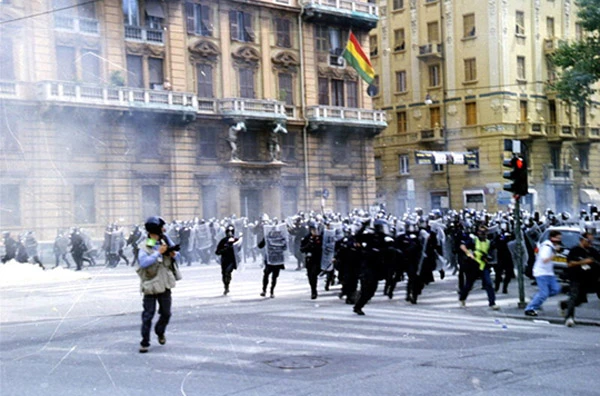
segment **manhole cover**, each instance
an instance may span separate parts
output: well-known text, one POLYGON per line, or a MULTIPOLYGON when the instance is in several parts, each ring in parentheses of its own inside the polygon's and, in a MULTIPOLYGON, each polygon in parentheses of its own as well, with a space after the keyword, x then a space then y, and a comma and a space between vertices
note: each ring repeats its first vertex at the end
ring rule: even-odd
POLYGON ((276 368, 285 369, 309 369, 322 367, 328 363, 325 359, 319 357, 307 356, 291 356, 272 360, 265 362, 268 365, 276 368))

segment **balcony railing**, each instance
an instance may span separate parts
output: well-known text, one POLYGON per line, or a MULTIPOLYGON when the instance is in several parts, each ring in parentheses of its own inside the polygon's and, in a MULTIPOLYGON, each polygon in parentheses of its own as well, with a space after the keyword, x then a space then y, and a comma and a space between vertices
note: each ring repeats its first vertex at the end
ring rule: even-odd
POLYGON ((128 108, 132 107, 174 111, 198 111, 198 100, 194 94, 180 92, 151 90, 123 87, 106 87, 95 85, 88 85, 68 82, 50 81, 38 82, 38 99, 58 103, 74 103, 82 105, 98 105, 128 108))
POLYGON ((354 0, 308 0, 304 2, 306 6, 315 5, 334 8, 337 9, 354 12, 360 12, 377 16, 378 14, 378 6, 372 3, 366 1, 354 0))
POLYGON ((387 127, 386 114, 384 111, 355 108, 350 108, 330 106, 312 106, 307 108, 307 118, 311 121, 321 121, 345 124, 361 124, 366 126, 370 125, 374 126, 387 127))
POLYGON ((546 168, 546 180, 553 183, 573 183, 573 169, 562 169, 546 168))
POLYGON ((430 43, 423 45, 419 46, 419 53, 418 57, 423 58, 433 57, 440 58, 442 57, 442 44, 440 43, 430 43))
POLYGON ((99 34, 99 22, 97 19, 85 18, 78 18, 73 16, 56 14, 54 17, 55 28, 65 30, 89 34, 99 34))
POLYGON ((540 137, 545 136, 544 125, 540 123, 534 123, 526 122, 524 123, 519 123, 517 128, 518 136, 523 137, 521 138, 540 137))
POLYGON ((164 44, 163 30, 159 29, 153 29, 130 25, 125 25, 125 39, 138 41, 147 42, 158 44, 164 44))
POLYGON ((379 18, 379 11, 377 5, 365 0, 305 0, 303 8, 304 11, 303 16, 308 20, 316 19, 323 23, 329 23, 336 25, 340 23, 341 19, 345 19, 353 25, 360 28, 371 29, 375 27, 379 18))
POLYGON ((247 98, 227 98, 218 100, 218 112, 225 115, 231 115, 254 118, 286 119, 287 117, 286 106, 284 102, 273 100, 263 100, 247 98))
POLYGON ((544 39, 543 47, 544 53, 549 54, 551 54, 557 50, 562 41, 563 40, 561 40, 557 38, 546 38, 548 39, 544 39))
POLYGON ((419 141, 423 143, 429 142, 433 143, 437 142, 442 143, 444 139, 444 129, 437 127, 436 128, 426 129, 419 131, 419 141))
POLYGON ((17 98, 20 94, 19 90, 19 86, 17 82, 13 81, 0 81, 0 98, 17 98))

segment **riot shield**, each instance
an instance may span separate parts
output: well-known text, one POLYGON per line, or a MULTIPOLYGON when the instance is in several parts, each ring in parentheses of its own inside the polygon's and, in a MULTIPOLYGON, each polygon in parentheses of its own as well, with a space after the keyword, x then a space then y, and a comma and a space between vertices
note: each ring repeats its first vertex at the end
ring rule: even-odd
POLYGON ((287 232, 285 232, 286 224, 281 224, 277 225, 264 225, 264 229, 266 249, 266 256, 267 264, 272 265, 277 265, 284 264, 285 260, 285 256, 284 254, 287 248, 287 232))
POLYGON ((333 269, 333 260, 335 251, 336 233, 335 229, 327 229, 323 231, 322 257, 321 260, 321 270, 325 271, 329 271, 333 269))
POLYGON ((199 224, 194 227, 195 231, 195 248, 202 250, 210 248, 212 245, 212 239, 211 234, 208 223, 202 223, 204 224, 199 224))

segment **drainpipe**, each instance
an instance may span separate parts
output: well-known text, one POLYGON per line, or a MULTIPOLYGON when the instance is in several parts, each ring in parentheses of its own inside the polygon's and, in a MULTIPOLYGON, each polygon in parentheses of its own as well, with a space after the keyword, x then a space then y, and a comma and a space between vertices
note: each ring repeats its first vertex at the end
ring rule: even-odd
POLYGON ((298 16, 298 24, 299 40, 300 56, 301 102, 301 110, 304 121, 303 132, 303 147, 304 167, 305 189, 305 212, 310 209, 309 196, 310 198, 309 177, 308 150, 308 137, 307 133, 308 125, 308 120, 306 114, 305 82, 304 71, 304 63, 303 32, 302 14, 304 10, 304 6, 301 2, 300 7, 300 12, 298 16))
MULTIPOLYGON (((445 26, 444 12, 443 5, 444 1, 440 1, 440 22, 441 26, 440 33, 442 45, 442 96, 441 100, 443 112, 443 125, 442 129, 444 136, 444 149, 447 153, 449 150, 449 140, 447 122, 447 110, 446 106, 447 90, 447 55, 444 30, 445 26)), ((448 196, 448 210, 452 210, 452 196, 451 187, 450 166, 446 163, 446 177, 448 196)))

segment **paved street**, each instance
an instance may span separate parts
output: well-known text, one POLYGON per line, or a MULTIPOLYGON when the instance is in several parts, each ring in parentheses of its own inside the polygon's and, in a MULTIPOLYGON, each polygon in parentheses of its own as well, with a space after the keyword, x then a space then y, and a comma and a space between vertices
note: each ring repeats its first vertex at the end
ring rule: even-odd
MULTIPOLYGON (((367 316, 359 317, 337 297, 339 285, 329 292, 321 291, 318 300, 310 300, 305 273, 287 269, 280 276, 275 299, 259 297, 262 272, 259 266, 251 263, 243 270, 234 272, 231 295, 223 297, 218 265, 184 267, 184 278, 173 291, 173 316, 167 332, 168 343, 161 347, 154 338, 149 354, 138 354, 141 302, 137 276, 131 267, 85 269, 90 277, 74 281, 20 285, 0 289, 1 326, 0 331, 1 395, 261 395, 467 395, 471 394, 508 395, 596 395, 600 380, 595 373, 600 362, 600 327, 579 325, 570 329, 555 323, 557 296, 546 303, 546 312, 536 320, 525 319, 517 308, 517 282, 511 284, 510 294, 497 297, 503 310, 496 312, 488 310, 484 291, 476 289, 469 298, 467 309, 458 308, 454 276, 427 286, 417 306, 403 302, 405 283, 401 283, 396 297, 391 301, 381 295, 382 287, 365 310, 367 316)), ((577 312, 589 324, 599 323, 600 301, 591 294, 589 304, 577 312)))

